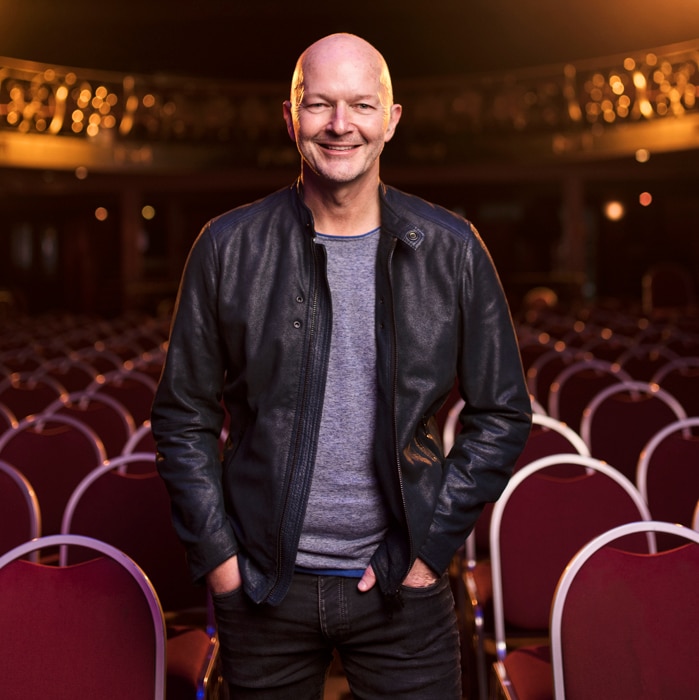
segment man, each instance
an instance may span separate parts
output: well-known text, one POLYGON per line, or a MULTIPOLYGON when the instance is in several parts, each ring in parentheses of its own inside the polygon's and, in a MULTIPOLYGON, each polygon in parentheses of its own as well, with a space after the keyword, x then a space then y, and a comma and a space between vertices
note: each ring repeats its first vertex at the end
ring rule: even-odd
POLYGON ((353 693, 359 698, 460 698, 458 633, 446 568, 486 503, 500 496, 528 434, 531 411, 509 313, 493 264, 475 230, 463 218, 379 183, 379 158, 401 119, 385 61, 372 46, 354 35, 336 34, 317 41, 299 58, 284 111, 287 128, 301 155, 301 176, 295 185, 208 222, 192 248, 180 288, 167 359, 153 409, 152 424, 158 447, 158 466, 172 497, 174 524, 186 548, 193 579, 205 579, 213 595, 225 674, 233 698, 319 698, 334 649, 339 653, 353 693), (443 456, 435 415, 457 380, 465 402, 462 431, 449 455, 443 456), (217 443, 226 406, 231 426, 222 461, 217 443))

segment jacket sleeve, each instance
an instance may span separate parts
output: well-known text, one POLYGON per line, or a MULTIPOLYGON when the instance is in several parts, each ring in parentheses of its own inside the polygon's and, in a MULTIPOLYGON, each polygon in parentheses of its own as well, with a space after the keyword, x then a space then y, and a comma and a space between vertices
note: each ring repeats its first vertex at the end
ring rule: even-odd
POLYGON ((152 429, 157 447, 157 466, 170 494, 174 527, 185 548, 191 575, 195 581, 237 552, 238 547, 224 507, 219 439, 224 417, 221 399, 225 370, 224 358, 217 320, 217 285, 219 265, 214 241, 207 226, 202 232, 192 248, 186 264, 178 295, 165 364, 152 409, 152 429))
POLYGON ((461 285, 462 327, 460 331, 460 351, 457 370, 460 393, 466 402, 460 417, 462 428, 446 458, 442 485, 430 529, 417 555, 437 572, 445 570, 455 552, 472 529, 485 504, 497 500, 507 484, 527 439, 531 425, 531 404, 522 369, 521 359, 508 305, 494 265, 477 232, 473 228, 472 244, 465 257, 461 285))

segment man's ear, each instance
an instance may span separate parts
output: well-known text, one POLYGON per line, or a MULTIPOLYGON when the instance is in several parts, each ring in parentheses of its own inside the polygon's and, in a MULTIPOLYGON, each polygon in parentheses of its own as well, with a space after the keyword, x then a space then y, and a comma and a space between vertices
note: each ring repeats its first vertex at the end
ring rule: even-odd
POLYGON ((384 142, 388 142, 393 136, 402 114, 402 106, 398 104, 391 105, 384 141, 384 142))
POLYGON ((289 136, 292 141, 296 142, 295 131, 293 122, 292 106, 290 100, 283 101, 283 115, 287 128, 287 132, 289 136))

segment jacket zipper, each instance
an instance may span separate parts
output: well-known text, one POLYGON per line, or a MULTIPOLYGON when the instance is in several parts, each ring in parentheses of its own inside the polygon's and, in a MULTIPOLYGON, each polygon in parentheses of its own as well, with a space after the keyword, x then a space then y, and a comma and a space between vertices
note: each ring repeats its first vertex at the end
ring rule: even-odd
POLYGON ((308 415, 312 407, 318 404, 313 399, 313 391, 320 396, 319 387, 313 385, 314 370, 319 369, 315 357, 327 357, 327 353, 320 352, 319 344, 324 341, 324 337, 319 335, 318 320, 320 285, 323 279, 318 248, 313 240, 311 247, 315 279, 312 293, 308 349, 304 370, 303 389, 301 395, 299 419, 290 464, 290 471, 287 483, 277 544, 277 558, 278 564, 276 577, 267 599, 274 602, 279 593, 284 594, 291 565, 287 560, 288 548, 284 546, 291 536, 296 537, 296 531, 302 527, 299 516, 301 510, 292 511, 294 504, 299 502, 298 497, 307 492, 312 470, 308 467, 305 474, 296 474, 304 462, 309 460, 305 451, 309 448, 304 442, 309 437, 308 415), (304 476, 303 484, 297 483, 296 476, 304 476))
MULTIPOLYGON (((391 356, 392 364, 392 416, 393 444, 395 463, 398 479, 402 507, 408 536, 409 550, 409 562, 412 562, 414 545, 409 522, 400 462, 400 451, 398 443, 398 429, 396 413, 398 373, 397 342, 397 332, 395 314, 395 301, 393 291, 393 281, 391 272, 392 260, 396 245, 395 239, 387 259, 387 274, 391 298, 391 320, 392 342, 391 356)), ((407 569, 401 577, 401 582, 409 574, 407 569)), ((394 595, 400 596, 400 582, 394 595)))

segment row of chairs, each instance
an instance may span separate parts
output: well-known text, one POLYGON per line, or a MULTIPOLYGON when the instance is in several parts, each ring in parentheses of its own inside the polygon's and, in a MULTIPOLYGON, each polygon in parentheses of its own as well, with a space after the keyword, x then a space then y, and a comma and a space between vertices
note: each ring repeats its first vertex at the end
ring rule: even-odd
POLYGON ((31 698, 48 697, 162 698, 177 700, 224 697, 210 601, 204 588, 191 585, 183 550, 171 525, 169 497, 155 469, 155 449, 148 418, 165 351, 164 327, 150 328, 148 323, 68 324, 43 336, 30 324, 22 346, 0 349, 0 552, 9 565, 0 571, 0 600, 14 603, 0 606, 3 652, 3 697, 31 698), (147 628, 142 611, 130 609, 134 595, 126 590, 114 562, 104 562, 118 551, 119 567, 128 559, 129 576, 146 596, 152 635, 155 628, 156 652, 140 643, 136 632, 147 628), (18 579, 28 592, 32 610, 24 610, 25 597, 11 588, 18 579), (122 622, 106 640, 103 632, 111 627, 112 605, 122 622), (80 623, 91 616, 105 623, 84 629, 80 623), (53 581, 53 595, 46 595, 45 578, 53 581), (130 638, 125 637, 124 621, 129 621, 130 638), (31 663, 31 679, 22 676, 31 663), (71 631, 81 634, 81 640, 72 639, 71 631))
MULTIPOLYGON (((670 520, 692 526, 695 522, 699 492, 699 442, 690 431, 699 425, 699 417, 678 419, 663 427, 646 444, 638 461, 639 487, 617 469, 592 456, 588 444, 565 424, 541 412, 533 413, 533 428, 513 477, 500 500, 486 509, 466 542, 459 609, 465 638, 474 640, 464 648, 468 675, 479 681, 466 691, 475 697, 485 698, 492 687, 487 669, 487 659, 504 660, 508 645, 525 643, 547 634, 549 605, 558 578, 569 558, 587 541, 612 526, 636 519, 670 520), (507 545, 506 565, 503 570, 500 561, 501 538, 507 545), (614 505, 609 494, 621 495, 622 489, 627 495, 614 505), (504 623, 514 636, 505 636, 504 623), (501 518, 507 504, 507 518, 501 518)), ((444 433, 445 450, 451 448, 458 425, 458 417, 463 405, 462 400, 453 406, 446 419, 444 433)), ((544 688, 549 693, 550 676, 548 672, 541 678, 544 688)))
MULTIPOLYGON (((489 690, 514 683, 524 656, 520 654, 510 658, 514 649, 548 645, 551 606, 559 579, 571 558, 592 539, 609 529, 629 522, 652 520, 649 506, 632 483, 612 467, 591 457, 575 453, 541 458, 517 471, 492 511, 488 527, 489 543, 488 558, 465 557, 460 615, 466 638, 473 638, 473 648, 465 651, 472 659, 472 672, 478 683, 472 690, 473 697, 486 698, 489 690), (494 683, 488 673, 488 660, 495 660, 496 677, 494 683), (508 672, 511 664, 515 664, 515 672, 508 672)), ((516 698, 551 698, 551 675, 529 670, 521 677, 516 698)), ((647 542, 638 539, 635 543, 624 543, 634 551, 646 551, 647 542)), ((691 520, 692 527, 699 528, 699 509, 695 508, 691 520)), ((601 694, 596 697, 622 697, 615 695, 601 694)))
MULTIPOLYGON (((663 520, 671 520, 689 525, 696 502, 699 498, 699 439, 699 416, 687 417, 680 412, 661 414, 655 423, 638 421, 632 439, 622 431, 615 434, 611 431, 609 442, 601 446, 599 439, 591 440, 594 431, 589 427, 581 436, 564 423, 547 415, 534 412, 532 429, 524 449, 515 466, 516 471, 535 460, 552 454, 571 453, 593 457, 611 465, 634 484, 650 507, 655 518, 663 520)), ((444 445, 447 452, 453 444, 459 414, 464 402, 459 400, 448 414, 444 429, 444 445)), ((484 526, 487 533, 487 518, 492 505, 479 520, 472 536, 483 550, 487 551, 482 533, 484 526)), ((610 409, 611 419, 604 413, 600 419, 613 421, 614 410, 610 409)))
POLYGON ((150 460, 141 463, 141 471, 153 471, 155 449, 148 419, 137 428, 130 414, 107 395, 84 393, 57 400, 42 413, 31 415, 9 426, 0 436, 0 458, 18 468, 33 485, 38 495, 44 514, 44 534, 58 533, 62 511, 72 490, 89 471, 106 460, 139 452, 151 452, 150 460))
POLYGON ((119 356, 123 362, 136 359, 145 353, 154 350, 167 340, 170 320, 168 316, 154 316, 147 314, 126 314, 109 320, 103 317, 64 313, 48 313, 40 316, 24 316, 3 320, 3 325, 0 329, 0 367, 10 367, 12 371, 30 370, 50 358, 71 356, 75 353, 92 355, 107 351, 113 356, 119 356))
MULTIPOLYGON (((142 369, 126 368, 114 369, 101 374, 92 369, 93 374, 85 370, 81 361, 67 360, 58 363, 51 361, 31 372, 14 372, 0 380, 0 402, 11 424, 13 418, 17 420, 43 412, 50 408, 55 411, 61 404, 75 403, 75 397, 97 394, 110 397, 113 410, 122 413, 126 422, 133 421, 137 426, 148 418, 157 382, 155 378, 142 369), (85 373, 80 382, 74 377, 76 372, 85 373)), ((149 371, 160 372, 161 363, 153 363, 149 371)))
MULTIPOLYGON (((11 464, 0 461, 0 499, 4 526, 0 531, 0 553, 37 538, 82 536, 108 543, 137 563, 156 593, 166 621, 167 671, 167 700, 194 700, 201 697, 217 697, 221 685, 218 667, 218 645, 209 601, 205 588, 192 586, 181 546, 171 525, 169 500, 164 484, 155 471, 143 472, 143 464, 154 465, 154 453, 136 453, 101 462, 81 480, 67 498, 67 504, 61 516, 59 534, 41 537, 43 512, 38 498, 27 478, 11 464), (131 465, 138 466, 135 472, 128 471, 131 465)), ((62 548, 57 557, 33 563, 51 568, 73 567, 83 562, 83 558, 62 548)), ((0 637, 9 644, 12 638, 3 626, 0 637)), ((0 599, 7 599, 6 593, 0 577, 0 599)), ((94 694, 75 694, 70 697, 102 697, 94 694)), ((43 672, 49 673, 49 667, 41 667, 43 672)), ((35 697, 29 694, 20 697, 35 697)))
POLYGON ((695 661, 698 651, 696 631, 699 621, 699 609, 695 604, 695 587, 699 569, 699 532, 673 523, 643 520, 626 523, 602 532, 585 544, 572 556, 556 584, 547 618, 551 635, 541 643, 529 643, 509 652, 494 664, 495 685, 492 698, 526 700, 583 700, 693 697, 699 684, 699 674, 695 661), (657 534, 673 540, 672 548, 660 550, 653 540, 657 534), (647 539, 645 548, 637 552, 629 543, 640 537, 647 539))
POLYGON ((72 534, 58 534, 31 539, 0 555, 0 670, 4 698, 15 700, 102 698, 106 700, 201 700, 227 697, 218 666, 218 643, 215 635, 207 629, 172 624, 162 606, 160 597, 144 569, 121 549, 97 538, 72 534), (57 550, 64 559, 57 565, 47 561, 55 560, 57 550))
POLYGON ((652 317, 637 309, 604 306, 592 304, 573 308, 547 305, 525 310, 516 320, 517 333, 525 345, 525 364, 528 350, 534 350, 531 340, 542 345, 547 341, 551 345, 560 342, 570 347, 576 347, 608 359, 616 359, 622 353, 635 346, 661 345, 680 355, 696 355, 699 350, 699 318, 695 310, 661 317, 652 317))
MULTIPOLYGON (((699 323, 687 317, 682 328, 673 322, 655 324, 632 314, 602 313, 584 319, 544 312, 533 325, 518 324, 521 352, 532 401, 533 428, 513 477, 498 503, 488 505, 465 544, 456 587, 464 644, 465 679, 474 679, 464 690, 467 697, 537 698, 592 697, 678 697, 691 695, 692 682, 677 671, 678 682, 688 682, 684 692, 640 692, 637 685, 625 695, 602 674, 587 684, 593 692, 581 693, 577 682, 561 689, 561 650, 556 651, 556 689, 552 667, 551 643, 555 634, 551 616, 559 579, 576 553, 610 530, 638 520, 643 528, 653 520, 662 523, 652 541, 665 557, 664 522, 683 523, 685 530, 699 529, 699 441, 695 435, 699 420, 699 323)), ((443 432, 445 452, 453 445, 464 403, 457 398, 446 415, 443 432)), ((639 552, 655 552, 648 538, 623 539, 639 552)), ((649 667, 649 674, 675 672, 666 655, 664 662, 649 667)), ((613 628, 618 638, 626 636, 627 622, 613 628)), ((644 599, 640 612, 647 614, 656 601, 644 599)), ((598 662, 586 659, 588 675, 598 662)))
POLYGON ((159 598, 148 577, 133 559, 109 544, 87 537, 54 535, 30 540, 0 555, 0 670, 3 697, 12 700, 99 698, 107 700, 166 700, 167 635, 164 615, 159 598), (38 563, 38 558, 59 547, 88 551, 92 559, 78 566, 58 567, 38 563))
POLYGON ((548 414, 565 422, 575 430, 579 430, 584 408, 595 395, 607 387, 620 382, 640 381, 656 385, 678 400, 688 415, 699 415, 699 356, 673 358, 659 366, 651 376, 630 372, 618 363, 578 354, 574 351, 553 350, 538 357, 529 367, 526 374, 529 391, 544 408, 548 414))

